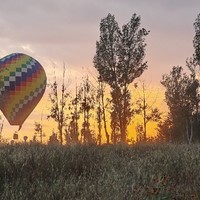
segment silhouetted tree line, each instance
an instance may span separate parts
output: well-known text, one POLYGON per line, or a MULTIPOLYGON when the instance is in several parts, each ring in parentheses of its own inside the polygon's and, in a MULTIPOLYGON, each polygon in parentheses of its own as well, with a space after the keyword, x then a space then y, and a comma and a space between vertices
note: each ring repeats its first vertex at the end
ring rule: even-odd
POLYGON ((65 84, 65 68, 63 71, 63 82, 61 88, 61 94, 59 95, 58 84, 56 80, 50 85, 51 89, 49 96, 50 101, 52 105, 49 117, 57 122, 58 130, 58 138, 54 132, 51 137, 51 141, 59 141, 62 145, 64 136, 67 143, 92 143, 101 144, 103 135, 105 133, 106 143, 127 142, 127 129, 133 117, 138 114, 142 116, 143 122, 136 127, 138 136, 137 141, 147 141, 147 125, 149 121, 159 122, 158 127, 158 139, 161 140, 178 142, 187 141, 190 143, 194 141, 200 141, 200 121, 199 104, 200 98, 199 93, 200 41, 200 14, 194 23, 195 33, 193 44, 195 51, 193 57, 186 60, 186 65, 189 71, 189 75, 185 73, 182 66, 174 66, 169 74, 163 75, 161 83, 165 88, 165 100, 170 110, 165 119, 161 119, 161 113, 158 108, 149 105, 146 98, 144 84, 143 87, 143 96, 136 101, 136 108, 133 108, 130 86, 147 68, 147 62, 144 61, 146 44, 145 39, 149 32, 145 28, 140 28, 141 22, 140 17, 134 14, 129 22, 120 28, 114 16, 108 13, 108 16, 102 19, 100 25, 100 35, 99 39, 96 43, 96 52, 93 60, 94 66, 98 72, 97 82, 95 86, 86 76, 81 85, 76 86, 75 96, 71 96, 67 91, 65 84), (98 133, 95 133, 92 127, 92 117, 96 121, 98 133), (105 99, 105 88, 108 87, 110 92, 110 97, 105 99), (108 132, 108 126, 111 126, 111 133, 108 132))
POLYGON ((127 128, 135 112, 132 106, 132 99, 130 89, 130 84, 137 78, 141 76, 145 69, 147 69, 147 62, 144 61, 146 44, 145 39, 149 32, 145 28, 140 28, 141 18, 135 14, 134 14, 129 22, 120 28, 114 16, 115 15, 108 14, 108 16, 101 20, 100 27, 100 35, 99 39, 96 43, 96 51, 93 62, 95 67, 99 73, 97 87, 93 86, 88 77, 84 79, 82 85, 77 87, 76 90, 75 98, 71 97, 66 90, 64 82, 65 69, 63 73, 63 80, 61 94, 59 97, 58 84, 55 78, 54 84, 50 84, 51 90, 49 97, 50 101, 52 104, 49 117, 56 121, 58 126, 58 137, 62 145, 63 141, 63 135, 68 143, 78 142, 87 143, 102 143, 102 133, 104 132, 107 143, 127 142, 127 128), (97 137, 91 127, 91 117, 95 118, 98 128, 98 132, 97 137), (105 99, 105 87, 109 86, 110 92, 110 99, 105 99), (108 134, 108 123, 110 126, 112 131, 108 134), (71 102, 67 104, 67 100, 71 102), (71 113, 67 113, 67 109, 71 113))
POLYGON ((194 53, 192 57, 186 60, 186 66, 189 72, 189 73, 184 72, 182 66, 174 66, 169 74, 163 75, 161 83, 165 88, 165 99, 169 109, 169 112, 165 120, 160 123, 158 127, 159 132, 159 136, 167 141, 182 142, 188 141, 188 143, 200 141, 200 112, 199 108, 200 96, 199 92, 200 86, 199 78, 200 66, 200 14, 199 14, 194 24, 195 34, 193 41, 194 53))

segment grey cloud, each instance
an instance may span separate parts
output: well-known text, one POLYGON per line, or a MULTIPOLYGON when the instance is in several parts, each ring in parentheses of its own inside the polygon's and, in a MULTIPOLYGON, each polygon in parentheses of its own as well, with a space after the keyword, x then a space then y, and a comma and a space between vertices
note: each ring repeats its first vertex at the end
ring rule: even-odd
MULTIPOLYGON (((180 44, 182 40, 187 40, 188 44, 192 42, 193 37, 192 33, 193 29, 193 23, 199 11, 200 4, 200 0, 153 0, 149 1, 143 0, 80 0, 16 0, 7 0, 1 2, 0 11, 0 28, 1 48, 0 53, 7 51, 20 49, 24 45, 29 45, 33 49, 35 53, 52 60, 65 61, 70 63, 77 68, 84 65, 92 65, 92 59, 95 52, 95 43, 99 38, 99 24, 101 19, 109 13, 114 14, 120 25, 127 23, 130 19, 132 14, 136 13, 141 16, 142 20, 141 26, 146 28, 151 31, 147 41, 148 48, 151 55, 150 60, 154 55, 158 55, 162 52, 158 48, 170 47, 169 43, 174 44, 176 39, 180 44)), ((169 51, 178 53, 178 45, 171 49, 165 49, 165 55, 169 51)), ((191 49, 186 50, 189 57, 191 53, 191 49)), ((158 57, 156 62, 161 62, 158 57)))
POLYGON ((29 4, 25 1, 12 1, 12 4, 9 0, 4 2, 0 9, 1 15, 0 25, 2 32, 0 32, 0 37, 8 37, 13 40, 17 39, 15 40, 26 42, 32 41, 35 43, 65 43, 70 42, 74 39, 74 42, 80 42, 81 35, 85 36, 86 32, 90 33, 89 28, 94 21, 93 12, 95 12, 95 9, 89 7, 89 1, 87 5, 87 3, 81 4, 77 2, 73 4, 72 1, 59 1, 56 3, 54 3, 58 1, 29 1, 29 4))

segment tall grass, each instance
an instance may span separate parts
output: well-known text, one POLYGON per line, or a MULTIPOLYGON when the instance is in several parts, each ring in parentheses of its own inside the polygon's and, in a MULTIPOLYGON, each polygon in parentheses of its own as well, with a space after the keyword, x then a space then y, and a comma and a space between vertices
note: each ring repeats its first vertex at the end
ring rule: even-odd
POLYGON ((149 145, 142 145, 128 146, 124 145, 108 146, 88 146, 84 145, 70 146, 17 145, 0 147, 0 200, 25 200, 29 199, 46 200, 51 199, 62 200, 67 199, 103 200, 156 199, 200 199, 200 145, 177 145, 167 144, 163 145, 159 144, 151 144, 149 145))

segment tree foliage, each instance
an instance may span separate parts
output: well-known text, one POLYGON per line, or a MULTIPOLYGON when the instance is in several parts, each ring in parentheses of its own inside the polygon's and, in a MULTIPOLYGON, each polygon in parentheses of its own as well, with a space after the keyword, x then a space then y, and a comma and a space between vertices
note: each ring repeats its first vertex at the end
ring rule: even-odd
POLYGON ((199 66, 200 64, 200 14, 199 14, 196 19, 194 24, 195 34, 193 42, 194 50, 195 48, 195 53, 194 55, 196 60, 197 60, 199 66))
POLYGON ((37 135, 40 139, 40 143, 43 143, 43 138, 45 135, 43 132, 43 127, 42 123, 38 122, 35 122, 35 129, 34 127, 35 132, 34 135, 35 135, 34 139, 36 142, 37 135))
POLYGON ((70 121, 68 127, 65 129, 66 133, 66 139, 68 144, 74 143, 78 143, 79 141, 79 126, 78 122, 80 118, 80 100, 78 96, 78 88, 76 85, 76 88, 75 97, 71 99, 70 103, 68 108, 70 112, 69 117, 70 121))
POLYGON ((160 141, 171 142, 172 140, 172 122, 171 118, 172 119, 170 115, 170 113, 168 113, 166 118, 165 118, 160 121, 159 121, 157 129, 158 133, 158 137, 160 141))
POLYGON ((100 38, 96 45, 96 54, 94 57, 94 67, 98 70, 99 74, 104 82, 108 84, 111 88, 112 109, 111 116, 111 125, 113 134, 121 135, 120 136, 121 141, 125 142, 127 133, 127 127, 133 114, 131 109, 130 98, 131 100, 130 93, 128 87, 131 82, 136 78, 140 76, 147 67, 147 63, 143 61, 145 56, 145 36, 149 34, 144 28, 140 29, 140 17, 133 13, 131 20, 120 29, 115 19, 114 15, 109 14, 106 18, 102 19, 100 25, 100 38))
POLYGON ((83 118, 83 120, 81 132, 81 137, 83 141, 81 142, 86 143, 93 143, 94 141, 93 132, 91 129, 90 119, 92 116, 92 112, 90 111, 94 110, 95 103, 95 89, 93 85, 90 81, 88 77, 87 77, 85 78, 84 78, 83 82, 79 89, 79 94, 80 104, 80 114, 82 114, 83 118))
POLYGON ((57 124, 58 129, 59 133, 59 138, 61 145, 63 142, 63 129, 66 124, 66 120, 68 119, 68 116, 65 111, 67 104, 67 100, 69 96, 69 94, 67 91, 65 83, 65 67, 64 65, 63 72, 62 82, 61 89, 61 93, 60 95, 57 79, 56 81, 56 76, 54 81, 51 85, 50 83, 50 88, 51 92, 49 94, 49 99, 51 103, 50 113, 48 116, 48 118, 52 118, 57 124))
POLYGON ((163 86, 165 86, 166 91, 165 92, 165 97, 167 105, 168 105, 172 122, 172 139, 177 140, 184 140, 185 138, 187 128, 189 121, 193 118, 196 113, 197 109, 197 102, 196 102, 198 94, 197 94, 199 85, 198 81, 192 75, 188 75, 185 73, 183 73, 183 68, 179 66, 175 67, 173 67, 173 68, 169 75, 163 75, 163 77, 161 82, 163 86))
POLYGON ((189 75, 183 72, 183 68, 178 66, 173 68, 169 75, 164 75, 161 83, 165 86, 166 90, 165 94, 167 105, 168 103, 170 113, 168 114, 171 118, 172 126, 171 128, 172 132, 172 139, 180 140, 181 139, 187 139, 188 143, 191 143, 193 139, 200 140, 200 125, 199 120, 200 122, 199 104, 200 100, 199 89, 200 84, 199 80, 200 60, 200 13, 194 23, 195 35, 193 40, 194 52, 192 57, 186 60, 186 65, 191 73, 189 75))

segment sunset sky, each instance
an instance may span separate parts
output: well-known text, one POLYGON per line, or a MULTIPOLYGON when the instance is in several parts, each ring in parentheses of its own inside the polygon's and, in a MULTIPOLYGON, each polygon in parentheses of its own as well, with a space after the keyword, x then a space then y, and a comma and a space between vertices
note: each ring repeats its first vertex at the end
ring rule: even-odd
MULTIPOLYGON (((186 58, 191 57, 194 51, 192 42, 194 35, 194 29, 193 24, 199 13, 200 4, 200 0, 148 0, 87 0, 7 0, 1 2, 0 11, 0 56, 1 58, 11 53, 20 52, 30 55, 39 61, 43 66, 47 75, 48 82, 53 81, 53 70, 55 66, 58 79, 61 75, 63 64, 65 62, 67 77, 69 80, 69 87, 73 89, 77 80, 88 73, 91 74, 97 74, 93 66, 93 58, 95 53, 96 41, 99 40, 99 25, 102 18, 106 17, 108 13, 114 14, 121 28, 121 26, 129 21, 133 13, 141 16, 141 26, 151 31, 146 40, 147 45, 146 54, 146 61, 148 61, 148 70, 143 74, 143 79, 160 89, 160 81, 163 74, 168 73, 172 66, 177 65, 185 66, 185 62, 186 58)), ((43 121, 46 131, 50 125, 46 118, 49 106, 47 102, 48 91, 47 89, 44 97, 25 122, 19 134, 21 138, 30 132, 34 133, 34 122, 41 118, 43 112, 43 121)), ((13 133, 19 128, 9 125, 5 118, 3 134, 4 138, 11 138, 13 133)))

